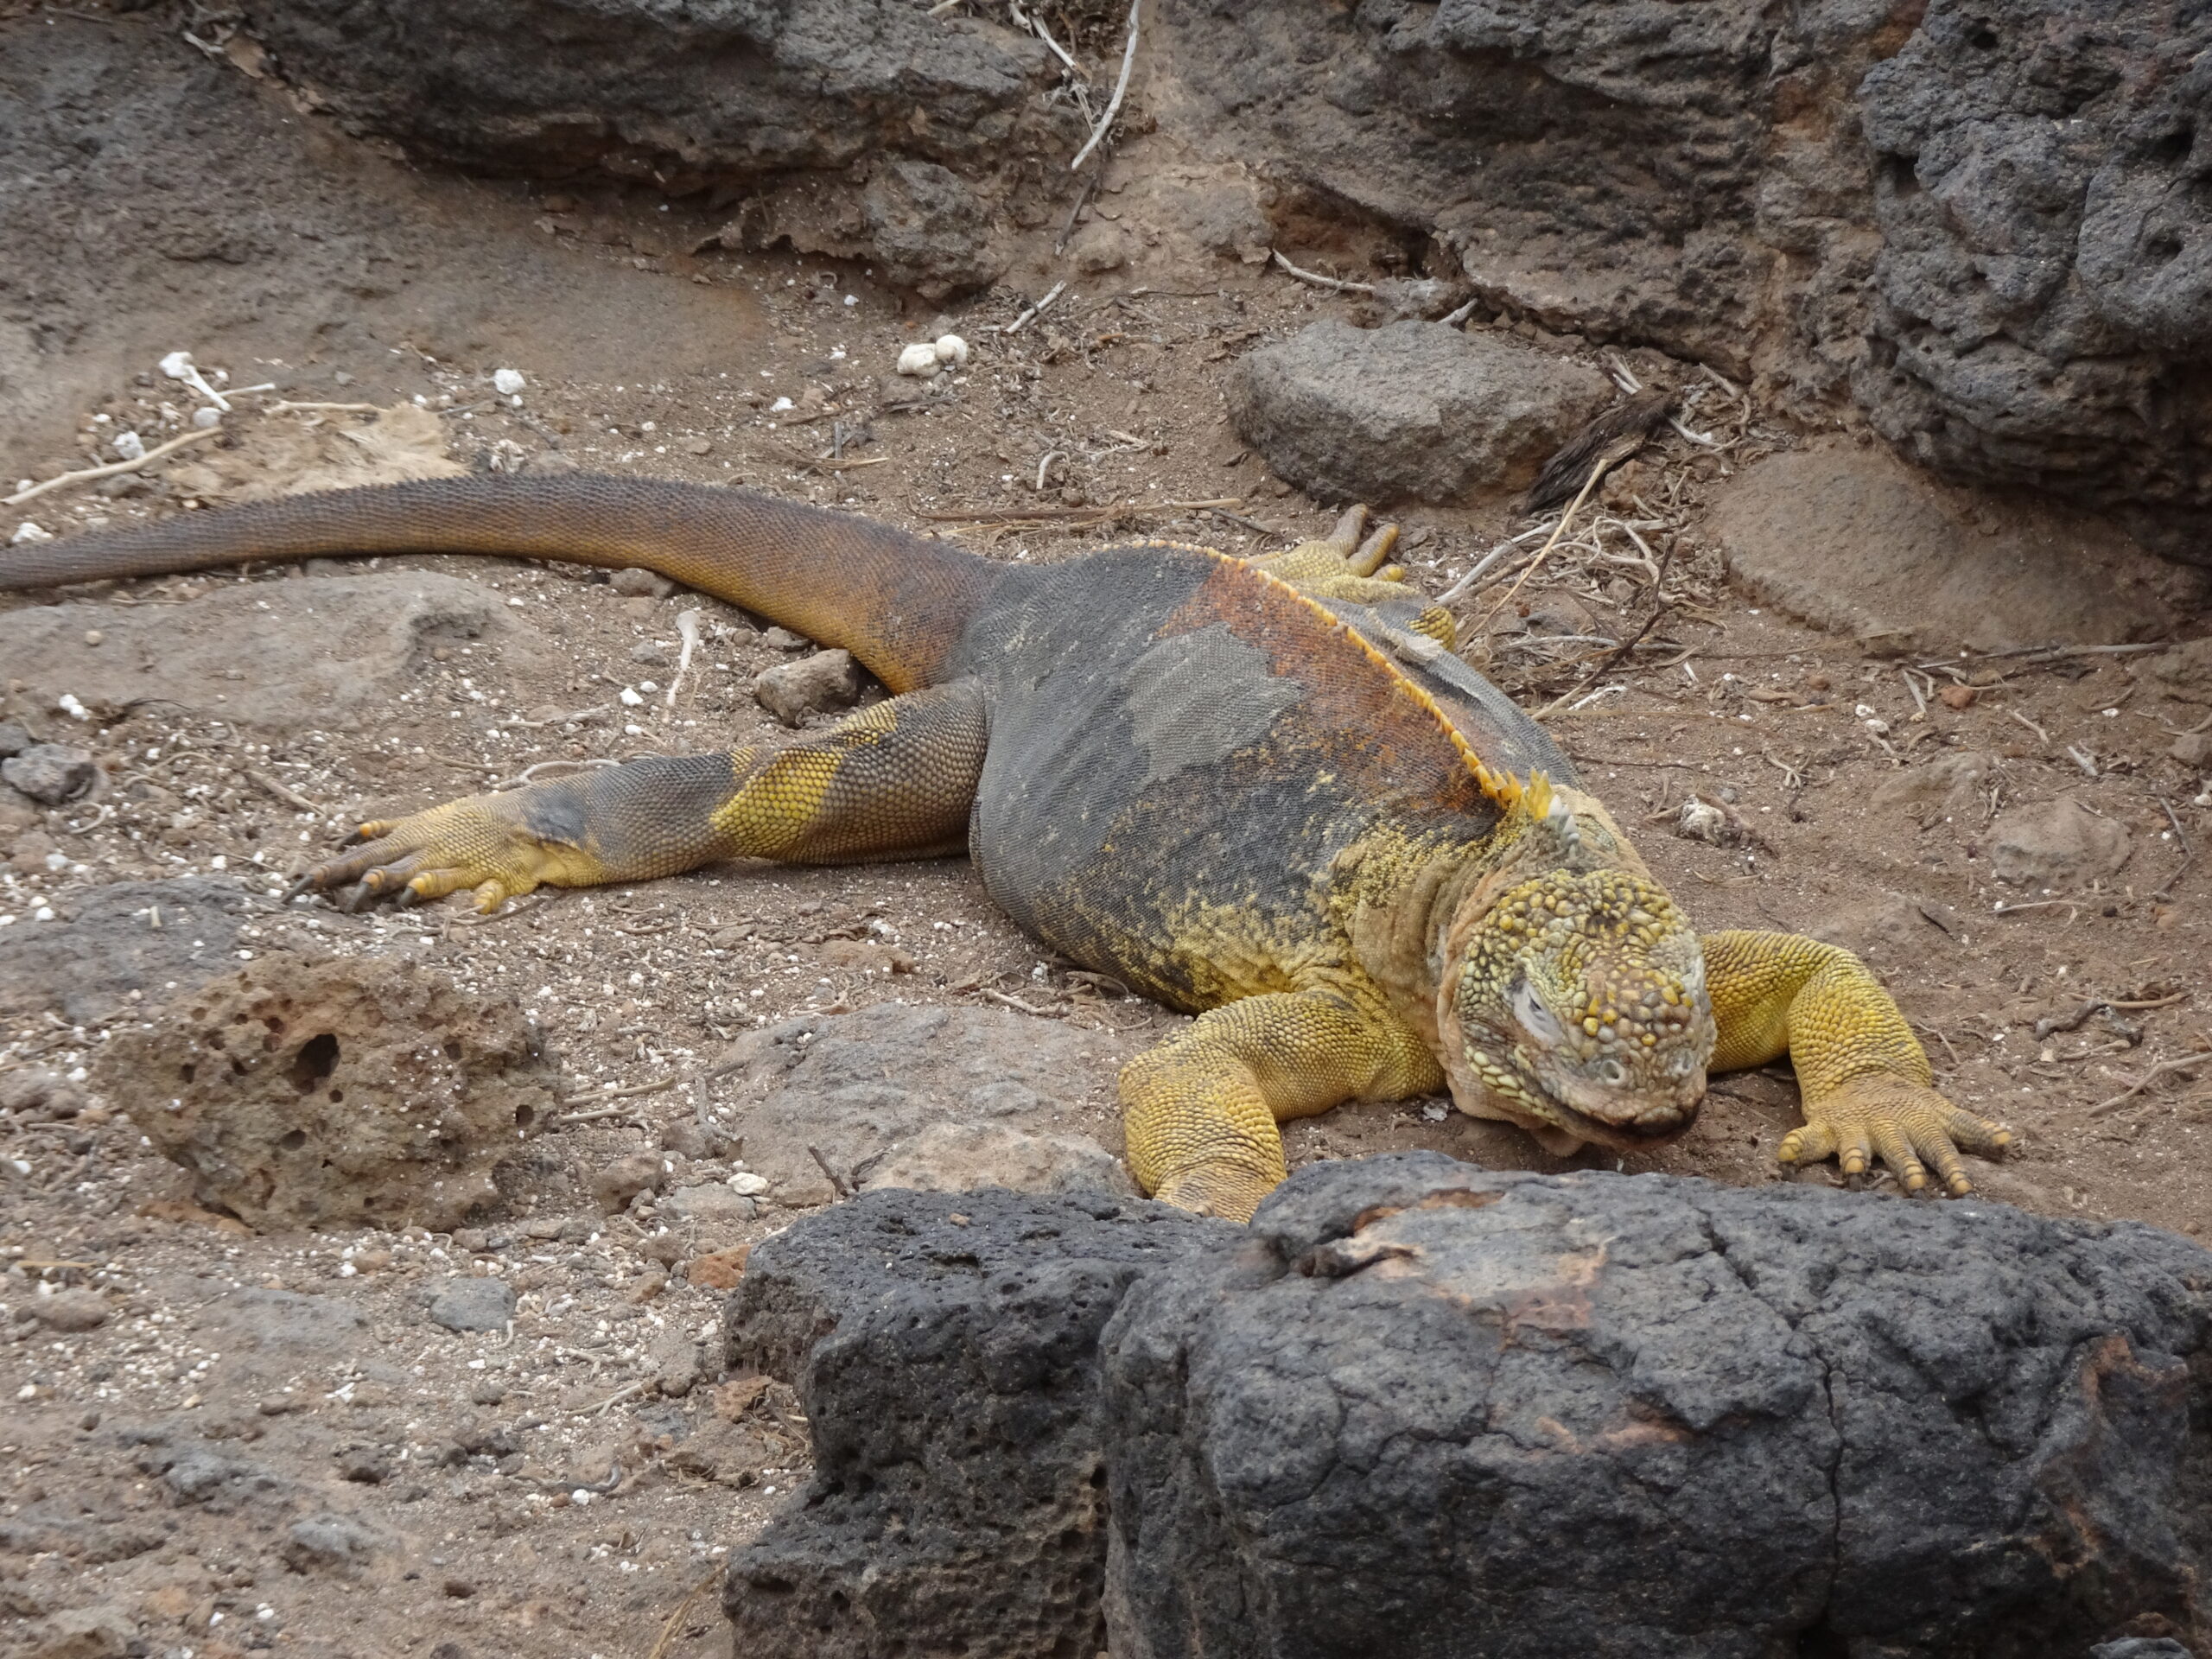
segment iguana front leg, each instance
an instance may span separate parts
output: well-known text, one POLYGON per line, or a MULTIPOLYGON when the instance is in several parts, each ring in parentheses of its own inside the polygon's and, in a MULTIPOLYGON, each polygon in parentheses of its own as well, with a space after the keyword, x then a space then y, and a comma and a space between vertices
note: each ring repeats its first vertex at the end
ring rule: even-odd
POLYGON ((987 742, 983 696, 972 681, 893 698, 852 715, 816 740, 780 749, 743 748, 726 753, 651 759, 499 794, 464 798, 400 820, 363 823, 355 835, 369 845, 310 871, 299 888, 343 889, 349 906, 387 893, 410 902, 473 888, 480 912, 543 886, 580 887, 668 875, 722 858, 752 856, 800 863, 834 863, 937 855, 962 849, 987 742))
POLYGON ((1891 997, 1853 953, 1802 937, 1775 932, 1732 931, 1705 935, 1701 940, 1719 1042, 1708 1069, 1716 1072, 1756 1066, 1787 1056, 1796 1070, 1807 1122, 1783 1140, 1778 1156, 1784 1164, 1810 1163, 1835 1156, 1847 1173, 1860 1173, 1878 1154, 1910 1192, 1926 1187, 1929 1166, 1953 1197, 1972 1190, 1958 1149, 1994 1156, 2012 1143, 2010 1129, 1954 1106, 1932 1089, 1933 1073, 1924 1052, 1891 997))
MULTIPOLYGON (((1281 553, 1253 559, 1250 563, 1325 605, 1332 599, 1377 607, 1419 599, 1418 594, 1404 587, 1404 570, 1385 562, 1399 535, 1396 524, 1385 524, 1361 539, 1368 518, 1365 507, 1349 508, 1327 538, 1300 543, 1281 553)), ((1456 624, 1448 611, 1429 605, 1411 623, 1412 630, 1435 639, 1448 650, 1456 647, 1456 624)))
POLYGON ((1243 1222, 1287 1173, 1277 1122, 1318 1114, 1357 1096, 1400 1098, 1441 1089, 1442 1071, 1414 1033, 1381 1016, 1369 1016, 1329 992, 1257 995, 1208 1012, 1169 1041, 1131 1061, 1120 1074, 1128 1165, 1144 1192, 1181 1207, 1243 1222))

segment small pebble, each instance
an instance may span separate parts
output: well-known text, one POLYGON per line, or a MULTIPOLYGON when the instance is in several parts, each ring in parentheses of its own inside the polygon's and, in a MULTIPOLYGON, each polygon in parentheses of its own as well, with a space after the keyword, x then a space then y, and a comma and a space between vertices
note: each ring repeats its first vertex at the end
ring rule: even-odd
POLYGON ((54 1331, 72 1333, 87 1332, 105 1324, 111 1315, 107 1301, 99 1292, 85 1289, 68 1289, 47 1297, 35 1298, 29 1305, 30 1314, 41 1324, 54 1331))
POLYGON ((666 577, 650 570, 632 567, 615 571, 608 583, 617 594, 631 598, 664 598, 674 592, 676 584, 666 577))
POLYGON ((488 1277, 467 1277, 448 1280, 431 1300, 428 1314, 432 1323, 455 1332, 500 1332, 514 1317, 516 1292, 505 1280, 488 1277))

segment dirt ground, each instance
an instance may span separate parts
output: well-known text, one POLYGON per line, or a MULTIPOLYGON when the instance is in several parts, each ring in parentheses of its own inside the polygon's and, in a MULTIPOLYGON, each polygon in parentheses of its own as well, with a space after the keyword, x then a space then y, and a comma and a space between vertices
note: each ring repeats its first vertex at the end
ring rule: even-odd
MULTIPOLYGON (((58 269, 100 267, 67 332, 65 293, 35 322, 51 355, 10 359, 0 480, 39 480, 100 458, 125 426, 151 444, 186 432, 195 397, 154 365, 178 348, 242 389, 223 434, 133 484, 52 492, 10 512, 54 534, 243 499, 304 479, 574 467, 736 484, 944 535, 1002 560, 1058 561, 1141 532, 1258 552, 1324 531, 1334 512, 1272 479, 1226 424, 1219 383, 1235 354, 1360 302, 1255 264, 1191 257, 1144 222, 1147 175, 1180 163, 1141 138, 1112 161, 1094 213, 1124 233, 1119 265, 1082 272, 1040 241, 999 288, 938 314, 822 260, 690 251, 715 226, 678 202, 421 176, 323 128, 269 86, 156 35, 152 23, 31 12, 0 24, 0 75, 46 83, 130 67, 140 79, 105 119, 205 133, 220 162, 162 213, 234 227, 231 253, 159 253, 86 200, 13 205, 15 233, 43 227, 58 269), (971 357, 936 389, 890 373, 903 346, 949 331, 971 357), (518 403, 493 389, 499 368, 524 376, 518 403)), ((803 1427, 788 1400, 683 1376, 722 1294, 687 1264, 786 1224, 794 1212, 672 1228, 599 1213, 589 1178, 693 1110, 688 1089, 664 1089, 546 1135, 515 1213, 466 1233, 254 1235, 192 1204, 186 1179, 96 1099, 2 1116, 0 1628, 72 1611, 128 1625, 152 1653, 718 1655, 728 1642, 702 1583, 807 1477, 803 1427), (505 1276, 522 1295, 511 1331, 460 1334, 425 1323, 423 1296, 454 1274, 505 1276), (99 1293, 97 1324, 41 1311, 68 1290, 99 1293)), ((1899 995, 1951 1097, 2019 1131, 2012 1157, 1974 1170, 1982 1193, 2049 1214, 2212 1225, 2212 1082, 2174 1061, 2209 1045, 2201 965, 2212 951, 2206 781, 2169 749, 2212 714, 2212 688, 2149 672, 2153 652, 2103 652, 1916 664, 1796 624, 1733 591, 1702 522, 1712 493, 1761 456, 1802 442, 1715 384, 1700 417, 1719 447, 1669 435, 1608 491, 1605 550, 1569 550, 1509 597, 1517 555, 1454 603, 1469 658, 1551 721, 1563 744, 1700 925, 1817 930, 1866 954, 1899 995), (1994 879, 1988 827, 2005 809, 2064 798, 2133 836, 2118 874, 2048 892, 1994 879), (1625 671, 1606 661, 1659 607, 1664 605, 1625 671), (1719 839, 1675 834, 1694 796, 1719 839)), ((104 884, 204 876, 251 896, 236 955, 289 948, 410 958, 533 1012, 581 1101, 694 1076, 744 1035, 792 1015, 899 1001, 987 1004, 1146 1041, 1178 1020, 1049 961, 995 911, 963 861, 846 870, 726 869, 593 893, 539 895, 480 922, 461 907, 354 917, 273 894, 346 826, 516 779, 537 766, 779 739, 752 682, 791 654, 730 607, 684 593, 626 594, 582 569, 441 557, 363 563, 450 575, 496 594, 513 630, 436 645, 397 695, 333 718, 150 702, 74 718, 12 682, 0 719, 97 753, 105 777, 92 798, 0 821, 0 937, 68 918, 104 884), (700 612, 702 651, 679 674, 684 611, 700 612)), ((1294 1161, 1428 1145, 1493 1167, 1557 1167, 1519 1134, 1415 1102, 1351 1106, 1289 1131, 1294 1161)), ((1795 1111, 1786 1076, 1723 1078, 1691 1135, 1628 1166, 1764 1183, 1795 1111)), ((278 651, 343 565, 113 584, 71 599, 127 626, 147 607, 200 629, 206 599, 245 586, 278 651)), ((101 1046, 158 988, 102 1020, 74 1022, 26 997, 0 1028, 0 1071, 90 1084, 101 1046)), ((1437 594, 1528 522, 1497 505, 1406 513, 1409 579, 1437 594)), ((1300 251, 1353 275, 1386 251, 1342 240, 1300 251)), ((260 649, 251 632, 220 634, 242 702, 260 649)), ((1102 1077, 1094 1133, 1119 1147, 1102 1077)), ((150 143, 128 165, 150 175, 173 162, 150 143)))

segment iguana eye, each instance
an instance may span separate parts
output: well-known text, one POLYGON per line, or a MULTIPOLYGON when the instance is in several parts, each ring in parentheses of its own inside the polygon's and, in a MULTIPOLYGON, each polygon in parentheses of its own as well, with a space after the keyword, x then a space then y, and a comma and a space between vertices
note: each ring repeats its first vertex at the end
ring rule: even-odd
POLYGON ((1510 995, 1510 1006, 1514 1018, 1535 1042, 1545 1046, 1555 1046, 1563 1041, 1563 1030, 1555 1016, 1543 1004, 1526 979, 1516 982, 1510 995))

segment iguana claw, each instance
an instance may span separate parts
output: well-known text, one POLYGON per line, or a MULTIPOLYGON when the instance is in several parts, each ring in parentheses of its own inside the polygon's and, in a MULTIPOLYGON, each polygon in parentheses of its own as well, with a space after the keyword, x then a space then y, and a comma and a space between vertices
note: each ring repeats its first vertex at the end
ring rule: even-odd
POLYGON ((1855 1078, 1806 1107, 1807 1122, 1783 1139, 1777 1158, 1785 1165, 1809 1164, 1834 1157, 1846 1175, 1862 1175, 1878 1155, 1909 1194, 1927 1190, 1932 1174, 1952 1197, 1964 1197, 1974 1190, 1960 1154, 1961 1148, 1988 1156, 2000 1154, 2013 1141, 2008 1128, 1960 1109, 1931 1089, 1896 1076, 1875 1075, 1855 1078))
POLYGON ((335 901, 343 911, 356 912, 379 897, 393 896, 404 906, 472 888, 479 912, 494 912, 507 898, 527 893, 541 885, 585 885, 607 878, 599 861, 582 849, 536 835, 524 823, 513 797, 484 796, 455 800, 403 819, 362 823, 343 843, 357 849, 317 866, 295 883, 287 898, 303 892, 342 890, 335 901))

